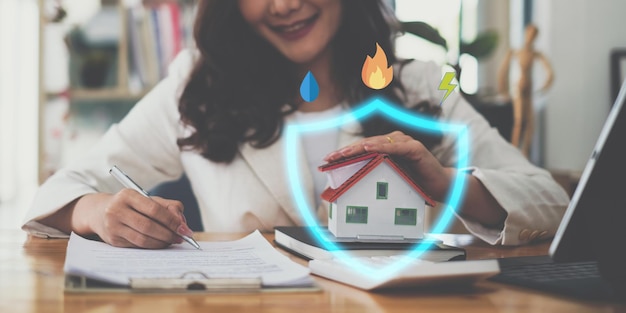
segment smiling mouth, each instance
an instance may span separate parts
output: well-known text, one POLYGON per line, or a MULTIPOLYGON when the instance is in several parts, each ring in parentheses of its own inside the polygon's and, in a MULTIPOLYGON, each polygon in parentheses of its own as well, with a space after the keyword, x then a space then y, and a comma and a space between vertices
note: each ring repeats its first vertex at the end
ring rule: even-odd
POLYGON ((293 23, 288 25, 270 26, 273 31, 284 37, 288 39, 296 39, 305 35, 312 27, 315 22, 319 17, 319 13, 307 19, 293 23))

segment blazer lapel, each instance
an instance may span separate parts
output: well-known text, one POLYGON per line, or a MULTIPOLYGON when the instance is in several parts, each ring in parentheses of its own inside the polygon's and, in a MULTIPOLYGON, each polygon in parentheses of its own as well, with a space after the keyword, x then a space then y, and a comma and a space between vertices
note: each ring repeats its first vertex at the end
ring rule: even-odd
MULTIPOLYGON (((284 136, 281 136, 275 143, 268 147, 259 149, 252 147, 248 142, 240 147, 240 152, 243 158, 248 164, 252 170, 266 187, 282 208, 292 219, 297 225, 302 225, 302 219, 298 209, 293 199, 291 187, 287 170, 284 136)), ((298 169, 304 194, 309 207, 314 210, 313 192, 313 182, 304 152, 301 141, 297 141, 298 147, 296 147, 298 162, 298 169)), ((287 122, 291 119, 287 118, 287 122)))
MULTIPOLYGON (((284 133, 275 143, 268 147, 259 149, 253 147, 248 143, 241 146, 239 150, 243 158, 260 180, 266 187, 282 208, 294 222, 299 225, 303 225, 303 221, 298 209, 293 199, 291 187, 287 171, 286 153, 285 148, 284 133)), ((313 212, 325 225, 324 210, 319 210, 323 206, 327 206, 327 203, 320 203, 320 208, 314 208, 315 202, 313 196, 314 191, 312 178, 302 143, 299 139, 296 148, 297 154, 299 175, 308 206, 313 210, 317 209, 317 213, 313 212)), ((348 145, 360 139, 361 125, 356 121, 349 121, 340 127, 337 149, 348 145)), ((294 122, 294 117, 291 115, 285 118, 286 123, 294 122)))

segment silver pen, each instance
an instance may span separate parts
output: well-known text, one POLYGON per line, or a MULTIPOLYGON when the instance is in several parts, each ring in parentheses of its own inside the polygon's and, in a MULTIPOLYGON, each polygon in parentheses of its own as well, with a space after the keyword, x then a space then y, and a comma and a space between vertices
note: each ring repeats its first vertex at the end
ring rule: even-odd
MULTIPOLYGON (((122 185, 126 187, 134 190, 149 198, 150 198, 149 194, 136 183, 127 175, 116 166, 113 166, 109 171, 110 174, 119 181, 122 185)), ((199 244, 191 237, 179 234, 182 238, 184 240, 193 246, 197 249, 201 249, 200 248, 199 244)))

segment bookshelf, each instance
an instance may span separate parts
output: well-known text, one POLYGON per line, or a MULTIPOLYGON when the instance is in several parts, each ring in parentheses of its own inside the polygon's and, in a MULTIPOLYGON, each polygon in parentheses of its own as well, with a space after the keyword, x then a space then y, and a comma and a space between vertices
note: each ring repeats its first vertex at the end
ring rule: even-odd
POLYGON ((39 97, 39 161, 38 176, 40 184, 57 170, 88 149, 110 125, 118 121, 166 75, 167 65, 179 51, 192 45, 191 33, 196 0, 84 0, 75 8, 77 1, 52 0, 37 0, 40 8, 39 97), (59 4, 66 12, 65 18, 59 21, 58 8, 59 4), (65 65, 55 67, 57 60, 67 59, 65 65), (90 13, 85 13, 85 7, 94 8, 90 13), (52 28, 57 34, 56 38, 50 35, 52 28), (51 8, 57 8, 57 14, 51 13, 51 8), (51 83, 59 80, 67 83, 51 83), (58 50, 65 50, 60 56, 58 50), (58 49, 60 44, 66 49, 58 49))

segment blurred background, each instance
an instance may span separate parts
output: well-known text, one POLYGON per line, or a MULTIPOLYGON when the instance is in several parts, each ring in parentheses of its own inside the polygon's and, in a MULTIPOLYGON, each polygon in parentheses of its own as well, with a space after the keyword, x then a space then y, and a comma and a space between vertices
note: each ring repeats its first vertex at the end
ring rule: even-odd
MULTIPOLYGON (((18 228, 38 185, 59 168, 82 154, 110 125, 123 117, 138 99, 166 74, 166 66, 181 49, 192 47, 191 28, 197 0, 0 0, 0 228, 18 228)), ((512 98, 498 92, 499 71, 506 66, 511 91, 522 73, 514 60, 506 62, 506 52, 519 50, 524 45, 524 30, 528 24, 536 25, 539 31, 533 48, 547 58, 554 74, 554 84, 545 92, 538 91, 549 74, 539 61, 530 70, 534 83, 532 101, 536 124, 528 158, 534 163, 549 170, 570 193, 574 188, 616 95, 616 89, 626 76, 626 37, 621 30, 626 29, 626 20, 621 16, 626 10, 625 0, 437 0, 386 0, 402 23, 404 34, 395 40, 399 57, 434 61, 447 67, 443 71, 457 70, 461 93, 509 140, 512 124, 512 98)))

